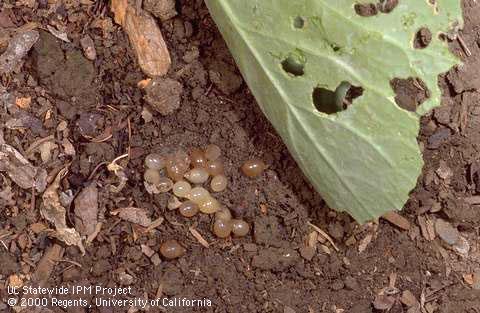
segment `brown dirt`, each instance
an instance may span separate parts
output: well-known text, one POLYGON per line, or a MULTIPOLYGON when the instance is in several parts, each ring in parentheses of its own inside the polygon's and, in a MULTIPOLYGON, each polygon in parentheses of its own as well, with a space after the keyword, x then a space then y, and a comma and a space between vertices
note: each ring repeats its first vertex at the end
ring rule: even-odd
MULTIPOLYGON (((99 207, 104 226, 84 257, 76 247, 66 247, 62 260, 55 265, 45 286, 129 285, 135 297, 154 299, 158 295, 169 298, 210 299, 214 306, 205 308, 167 308, 167 312, 332 312, 373 313, 372 303, 381 289, 389 286, 389 278, 396 274, 396 302, 390 312, 408 312, 398 299, 402 291, 410 290, 418 301, 422 294, 427 295, 426 311, 443 313, 480 312, 480 290, 471 288, 461 276, 479 271, 479 206, 470 204, 468 198, 480 193, 480 94, 477 89, 480 81, 480 5, 472 0, 464 0, 465 28, 460 34, 473 54, 469 58, 457 41, 450 42, 452 49, 465 63, 439 78, 444 94, 442 106, 423 119, 420 139, 426 164, 422 176, 403 213, 413 225, 409 231, 400 230, 385 221, 359 226, 348 216, 330 210, 310 186, 271 126, 261 113, 238 71, 203 2, 177 0, 178 16, 160 23, 172 57, 172 68, 167 76, 183 85, 180 108, 168 117, 157 113, 148 124, 141 118, 142 108, 148 105, 136 83, 144 79, 124 32, 117 26, 103 0, 90 5, 80 5, 75 1, 66 1, 51 13, 52 1, 7 1, 0 5, 0 27, 10 20, 17 26, 33 20, 45 26, 54 23, 65 24, 71 43, 60 42, 45 31, 26 61, 22 71, 3 78, 3 85, 16 97, 33 97, 28 113, 42 123, 41 127, 5 131, 5 141, 23 152, 38 138, 51 134, 62 135, 56 129, 61 121, 68 121, 69 136, 77 155, 56 154, 44 165, 39 158, 32 162, 45 168, 52 176, 68 162, 72 162, 62 188, 76 194, 93 181, 99 188, 99 207), (143 157, 152 151, 161 152, 204 145, 214 143, 221 147, 230 183, 228 190, 220 194, 219 200, 250 223, 255 231, 243 239, 217 240, 211 233, 212 218, 202 215, 189 220, 166 208, 167 196, 148 196, 143 186, 143 157), (443 246, 438 238, 433 241, 425 239, 418 224, 419 219, 444 218, 457 227, 470 243, 469 257, 460 257, 443 246), (109 214, 110 210, 131 205, 146 209, 153 219, 163 216, 166 220, 156 231, 137 238, 138 228, 109 214), (130 144, 132 157, 126 169, 127 185, 120 194, 110 193, 108 186, 117 182, 104 166, 91 175, 97 165, 126 153, 130 144), (156 266, 140 249, 143 244, 156 251, 165 239, 176 239, 188 249, 186 255, 175 261, 164 260, 156 266), (340 248, 338 252, 326 243, 312 256, 304 248, 305 237, 312 231, 309 221, 329 233, 340 248), (252 156, 259 156, 270 166, 265 174, 257 180, 246 179, 238 170, 243 161, 252 156), (89 34, 95 42, 98 58, 92 62, 81 56, 81 34, 89 34), (211 245, 208 249, 201 246, 188 230, 192 224, 211 245), (101 138, 110 126, 112 138, 98 144, 86 138, 101 138), (358 248, 370 234, 373 238, 362 253, 358 248)), ((42 221, 40 214, 41 198, 12 184, 14 204, 0 197, 0 238, 0 286, 12 274, 23 275, 25 282, 40 266, 39 260, 57 241, 32 230, 34 224, 42 221)), ((86 308, 70 306, 51 308, 55 312, 128 312, 129 306, 111 306, 86 308)), ((6 287, 0 287, 0 312, 8 312, 6 287)), ((1 124, 11 117, 1 105, 0 113, 1 124)), ((0 176, 0 186, 11 184, 4 176, 0 176)), ((163 312, 153 306, 148 312, 163 312)), ((71 209, 68 222, 75 220, 71 209)), ((93 295, 84 298, 93 303, 93 295)))

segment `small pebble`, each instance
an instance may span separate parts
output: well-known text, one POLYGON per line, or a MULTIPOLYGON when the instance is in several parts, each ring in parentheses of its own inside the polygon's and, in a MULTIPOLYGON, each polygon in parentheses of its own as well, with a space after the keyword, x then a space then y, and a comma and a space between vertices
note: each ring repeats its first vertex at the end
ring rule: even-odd
POLYGON ((252 178, 257 177, 262 174, 266 167, 266 165, 262 160, 258 159, 252 159, 247 161, 242 165, 241 169, 244 174, 248 177, 252 178))
POLYGON ((221 175, 214 176, 211 181, 210 186, 213 192, 220 192, 226 189, 228 181, 225 175, 219 174, 221 175))
POLYGON ((450 223, 447 222, 442 219, 437 219, 435 223, 435 229, 440 238, 448 244, 453 245, 459 240, 460 236, 460 235, 457 229, 453 227, 450 223))
POLYGON ((161 245, 160 249, 160 253, 167 259, 173 259, 178 258, 182 256, 186 253, 186 249, 182 246, 175 240, 167 240, 161 245))
POLYGON ((180 207, 182 203, 180 202, 178 198, 172 195, 169 199, 167 204, 167 208, 170 210, 172 210, 176 209, 180 207))
POLYGON ((299 250, 301 256, 305 259, 309 261, 312 260, 315 255, 316 250, 312 247, 308 246, 302 246, 299 250))

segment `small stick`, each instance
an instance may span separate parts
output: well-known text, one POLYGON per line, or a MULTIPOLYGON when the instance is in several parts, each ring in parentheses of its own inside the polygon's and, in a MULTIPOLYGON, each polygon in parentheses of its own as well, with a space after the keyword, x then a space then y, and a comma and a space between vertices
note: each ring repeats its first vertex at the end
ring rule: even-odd
POLYGON ((462 37, 459 34, 456 36, 459 43, 462 48, 467 56, 468 57, 470 57, 472 54, 462 37))
POLYGON ((317 226, 309 222, 306 223, 315 229, 315 230, 331 243, 334 249, 338 252, 339 252, 339 250, 337 246, 335 244, 332 238, 324 231, 317 226))
POLYGON ((189 230, 191 234, 195 237, 200 244, 206 248, 209 248, 209 244, 202 236, 194 227, 189 227, 189 230))

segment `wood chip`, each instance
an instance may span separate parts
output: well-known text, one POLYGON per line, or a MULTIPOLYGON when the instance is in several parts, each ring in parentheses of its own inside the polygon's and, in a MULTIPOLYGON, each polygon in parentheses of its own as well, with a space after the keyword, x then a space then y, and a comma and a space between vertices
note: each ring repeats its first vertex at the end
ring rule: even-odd
POLYGON ((306 223, 313 228, 322 236, 327 240, 328 240, 333 247, 337 252, 339 251, 338 247, 337 247, 331 237, 324 231, 317 226, 309 222, 306 223))
POLYGON ((368 233, 362 240, 361 240, 359 245, 358 248, 359 253, 361 253, 366 250, 367 247, 371 242, 373 238, 373 234, 368 233))
POLYGON ((138 10, 128 5, 123 16, 123 2, 119 0, 118 13, 115 19, 121 21, 123 18, 123 27, 129 38, 138 60, 140 67, 145 74, 151 77, 162 76, 166 74, 170 68, 171 62, 170 55, 162 34, 154 18, 148 13, 142 10, 138 10))
POLYGON ((433 241, 435 238, 435 234, 434 225, 432 221, 426 217, 422 216, 418 216, 417 220, 421 230, 422 235, 425 239, 429 241, 433 241))
POLYGON ((209 248, 209 244, 202 236, 194 227, 189 227, 189 230, 191 234, 195 237, 200 244, 206 248, 209 248))
POLYGON ((405 230, 409 230, 410 228, 410 223, 407 219, 395 212, 391 211, 384 214, 382 217, 384 219, 398 227, 405 230))
POLYGON ((118 24, 122 26, 125 20, 126 12, 128 5, 128 0, 112 0, 111 3, 111 9, 114 14, 114 21, 118 24))
POLYGON ((98 206, 98 190, 95 183, 91 183, 90 185, 81 190, 81 191, 75 199, 74 202, 74 213, 75 215, 74 220, 76 229, 81 235, 85 236, 89 236, 95 232, 95 228, 97 224, 98 206))
POLYGON ((15 104, 19 107, 23 109, 28 109, 30 108, 31 100, 32 100, 31 97, 20 97, 22 98, 18 98, 15 100, 15 104))
POLYGON ((150 258, 151 257, 155 254, 155 251, 148 246, 144 244, 141 244, 141 249, 142 253, 143 253, 148 257, 150 258))

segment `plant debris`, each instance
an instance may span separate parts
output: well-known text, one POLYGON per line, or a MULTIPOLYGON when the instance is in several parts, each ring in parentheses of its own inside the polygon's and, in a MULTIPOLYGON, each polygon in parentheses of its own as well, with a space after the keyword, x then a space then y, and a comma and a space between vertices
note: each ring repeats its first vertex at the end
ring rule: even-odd
POLYGON ((35 188, 37 192, 42 192, 45 190, 47 183, 47 174, 46 170, 34 166, 19 152, 11 146, 5 143, 4 144, 0 138, 0 172, 6 172, 11 179, 19 186, 24 189, 28 189, 35 188))
POLYGON ((22 59, 26 56, 28 52, 39 38, 39 33, 35 30, 30 30, 28 31, 19 33, 14 36, 10 41, 7 49, 0 57, 0 74, 8 74, 15 70, 17 66, 21 63, 22 59))
POLYGON ((117 215, 122 219, 129 222, 137 224, 144 227, 148 227, 150 226, 152 222, 150 218, 147 214, 146 210, 142 209, 143 208, 130 207, 127 207, 118 209, 111 211, 112 216, 113 215, 117 215))
POLYGON ((59 194, 60 181, 66 174, 69 169, 65 166, 57 175, 53 182, 45 191, 42 197, 43 201, 43 205, 41 209, 41 215, 55 226, 55 231, 50 234, 69 245, 74 245, 78 246, 82 253, 85 254, 85 252, 80 235, 74 228, 69 228, 66 224, 66 209, 61 204, 59 194))
POLYGON ((97 221, 98 209, 98 190, 95 183, 91 183, 80 192, 74 201, 75 225, 76 230, 83 236, 91 236, 95 231, 98 220, 97 221))

